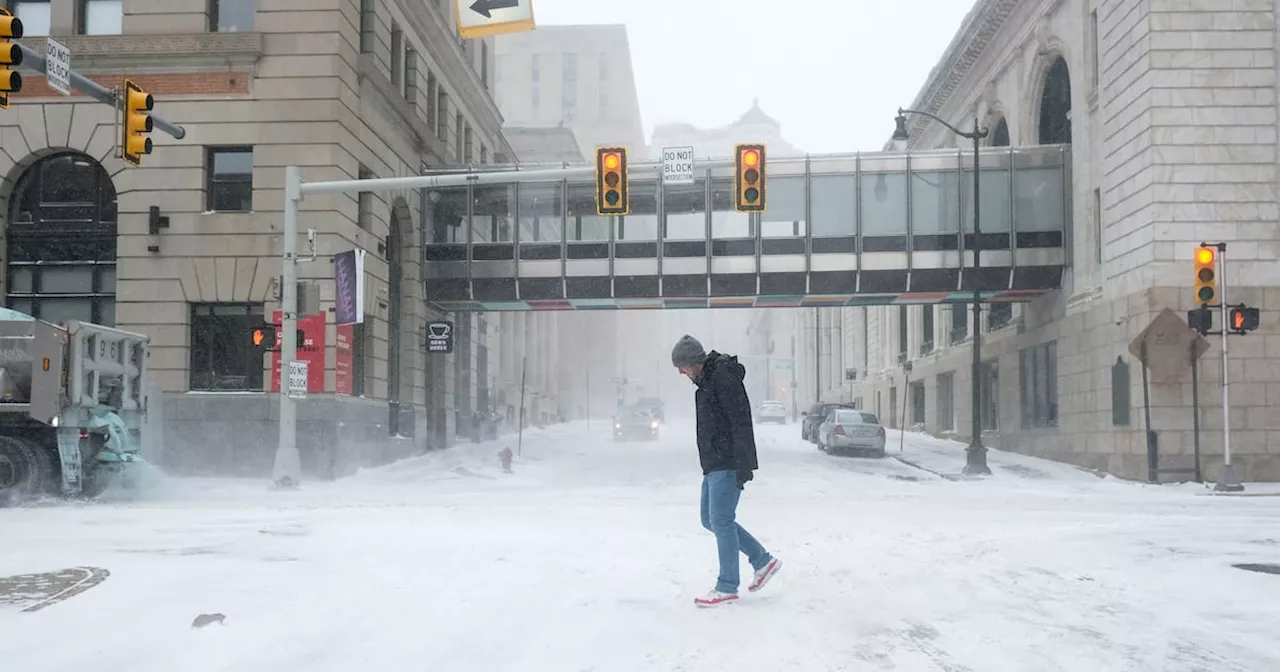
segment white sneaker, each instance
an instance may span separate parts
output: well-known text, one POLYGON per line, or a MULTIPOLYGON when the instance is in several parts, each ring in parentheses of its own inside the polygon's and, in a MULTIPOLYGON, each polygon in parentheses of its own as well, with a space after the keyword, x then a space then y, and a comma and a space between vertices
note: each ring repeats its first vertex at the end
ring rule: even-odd
POLYGON ((725 593, 717 590, 713 590, 706 595, 695 599, 695 604, 701 608, 707 608, 719 606, 731 603, 737 601, 740 597, 735 593, 725 593))
POLYGON ((756 592, 763 588, 781 567, 781 561, 774 557, 762 568, 754 573, 754 579, 748 587, 749 592, 756 592))

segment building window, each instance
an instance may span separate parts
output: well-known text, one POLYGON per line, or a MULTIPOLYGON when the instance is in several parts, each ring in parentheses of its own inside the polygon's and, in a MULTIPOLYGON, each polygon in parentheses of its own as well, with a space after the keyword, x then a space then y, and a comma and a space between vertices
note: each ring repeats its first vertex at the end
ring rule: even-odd
POLYGON ((1131 422, 1131 395, 1130 366, 1121 356, 1117 356, 1116 361, 1112 368, 1112 378, 1111 383, 1113 426, 1128 426, 1131 422))
POLYGON ((1039 428, 1056 427, 1058 419, 1057 388, 1058 379, 1056 342, 1051 342, 1020 351, 1020 377, 1022 421, 1022 428, 1039 428))
POLYGON ((403 93, 406 101, 412 104, 416 105, 417 101, 418 83, 418 58, 416 50, 406 46, 404 53, 405 68, 404 87, 403 93))
POLYGON ((480 48, 480 73, 482 84, 486 90, 490 90, 489 73, 489 49, 487 43, 482 42, 480 48))
POLYGON ((1095 260, 1100 266, 1103 260, 1103 228, 1100 189, 1095 188, 1092 193, 1092 207, 1094 223, 1095 241, 1095 260))
POLYGON ((1095 90, 1100 86, 1100 47, 1099 38, 1097 9, 1090 13, 1089 22, 1089 32, 1090 62, 1092 77, 1092 85, 1095 90))
POLYGON ((51 0, 10 0, 8 7, 12 14, 22 21, 25 36, 47 36, 51 28, 51 0))
MULTIPOLYGON (((358 212, 357 223, 360 229, 367 231, 371 230, 373 214, 374 192, 362 191, 357 193, 358 212)), ((363 180, 376 178, 376 176, 371 170, 361 164, 358 168, 358 179, 363 180)))
POLYGON ((604 120, 608 119, 609 109, 609 101, 608 92, 604 89, 599 90, 598 103, 598 114, 600 119, 604 120))
POLYGON ((255 7, 256 0, 211 0, 209 16, 211 30, 218 32, 239 32, 252 31, 254 27, 255 7))
POLYGON ((393 21, 391 31, 391 48, 390 79, 397 90, 404 94, 404 44, 403 33, 400 27, 393 21))
POLYGON ((968 316, 969 304, 951 304, 951 320, 950 343, 953 345, 963 341, 968 335, 968 316))
POLYGON ((480 149, 480 164, 488 164, 488 148, 482 145, 480 149))
POLYGON ((532 54, 530 62, 531 100, 531 107, 536 110, 540 105, 540 55, 532 54))
POLYGON ((1012 321, 1013 311, 1013 307, 1011 303, 998 303, 988 304, 988 308, 987 331, 994 331, 1007 325, 1012 321))
POLYGON ((473 133, 470 127, 466 125, 464 132, 464 143, 463 148, 464 158, 464 162, 469 164, 473 161, 474 157, 473 133))
POLYGON ((122 35, 123 6, 123 0, 82 0, 80 7, 79 20, 79 33, 85 35, 122 35))
POLYGON ((981 367, 980 386, 980 419, 983 431, 997 431, 999 427, 999 369, 997 361, 989 361, 983 363, 981 367))
POLYGON ((438 138, 442 141, 447 141, 449 113, 449 99, 448 95, 444 90, 443 85, 439 85, 437 100, 437 121, 436 130, 438 138))
POLYGON ((251 338, 253 329, 264 323, 263 304, 216 303, 212 304, 192 304, 190 328, 190 390, 219 390, 259 391, 264 389, 264 365, 262 352, 253 346, 251 338))
POLYGON ((1065 59, 1059 57, 1053 63, 1046 74, 1039 106, 1039 144, 1045 145, 1056 144, 1068 144, 1072 142, 1072 131, 1071 116, 1072 108, 1070 75, 1065 59))
POLYGON ((456 159, 457 163, 462 164, 466 162, 463 151, 464 149, 464 118, 461 112, 457 112, 455 119, 455 145, 456 159))
POLYGON ((206 149, 206 210, 218 212, 248 212, 252 210, 252 183, 253 151, 251 147, 220 147, 206 149))
POLYGON ((566 121, 573 121, 576 117, 578 102, 578 65, 577 54, 567 53, 562 56, 562 118, 566 121))
POLYGON ((922 332, 921 355, 930 354, 934 349, 935 339, 934 310, 934 306, 930 305, 922 306, 922 332))
POLYGON ((938 416, 938 423, 939 431, 947 432, 954 431, 956 422, 954 404, 955 372, 948 372, 937 375, 937 400, 936 405, 938 416))
POLYGON ((360 7, 360 39, 359 48, 361 53, 374 53, 376 35, 375 29, 376 13, 376 0, 361 0, 360 7))
POLYGON ((426 108, 427 124, 428 128, 435 129, 437 115, 436 110, 438 90, 438 85, 434 75, 428 69, 427 78, 426 108))

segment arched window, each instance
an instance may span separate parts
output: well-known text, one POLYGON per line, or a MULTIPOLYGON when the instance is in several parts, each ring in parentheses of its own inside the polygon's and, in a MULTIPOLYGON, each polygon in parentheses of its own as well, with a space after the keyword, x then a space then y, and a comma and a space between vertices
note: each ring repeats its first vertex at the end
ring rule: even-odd
POLYGON ((114 327, 117 241, 117 217, 116 190, 106 170, 94 159, 79 152, 63 152, 40 158, 18 178, 10 202, 6 232, 8 264, 7 306, 57 324, 74 318, 114 327))
POLYGON ((991 147, 1006 147, 1011 145, 1009 129, 1006 119, 1002 117, 998 122, 992 131, 990 143, 991 147))
POLYGON ((1046 75, 1039 108, 1039 144, 1068 144, 1072 142, 1071 123, 1071 88, 1069 72, 1065 60, 1059 56, 1051 65, 1046 75))

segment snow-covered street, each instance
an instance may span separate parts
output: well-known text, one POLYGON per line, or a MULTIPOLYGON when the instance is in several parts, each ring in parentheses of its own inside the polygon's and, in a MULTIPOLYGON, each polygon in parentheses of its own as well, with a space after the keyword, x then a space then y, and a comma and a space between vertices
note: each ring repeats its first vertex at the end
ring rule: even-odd
POLYGON ((798 425, 758 427, 761 470, 746 488, 738 519, 786 564, 768 588, 720 610, 697 610, 691 600, 712 587, 716 572, 714 539, 698 524, 699 477, 691 426, 672 424, 657 443, 614 443, 604 422, 556 426, 527 436, 512 475, 501 474, 496 444, 465 445, 332 483, 308 482, 298 493, 271 492, 259 481, 172 480, 149 502, 0 509, 0 578, 83 567, 105 569, 110 575, 64 600, 0 592, 0 670, 56 670, 341 672, 387 670, 602 672, 698 670, 934 670, 986 672, 1242 670, 1264 672, 1280 669, 1280 576, 1239 570, 1232 563, 1280 562, 1280 497, 1213 497, 1197 486, 1156 487, 1122 482, 1019 456, 991 456, 996 476, 978 481, 939 478, 958 445, 908 434, 902 455, 929 471, 898 461, 898 433, 890 432, 887 460, 832 457, 799 439, 798 425), (192 629, 197 614, 224 613, 223 625, 192 629))

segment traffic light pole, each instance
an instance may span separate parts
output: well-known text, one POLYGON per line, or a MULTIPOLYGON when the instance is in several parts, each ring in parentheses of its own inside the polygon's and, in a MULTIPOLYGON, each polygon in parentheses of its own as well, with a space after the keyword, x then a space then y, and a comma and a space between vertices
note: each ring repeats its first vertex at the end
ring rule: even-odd
POLYGON ((1213 246, 1202 242, 1201 247, 1216 247, 1218 252, 1217 257, 1217 271, 1218 299, 1221 316, 1221 348, 1224 462, 1215 490, 1221 492, 1238 492, 1244 489, 1240 478, 1231 461, 1229 376, 1228 363, 1229 310, 1226 292, 1225 274, 1225 254, 1226 244, 1221 242, 1213 246))
MULTIPOLYGON (((104 87, 96 82, 87 78, 72 69, 68 76, 71 88, 84 94, 99 102, 112 106, 115 110, 123 110, 124 99, 118 92, 104 87)), ((45 56, 20 43, 16 43, 22 51, 21 68, 34 71, 47 76, 47 60, 45 56)), ((150 114, 154 128, 162 131, 176 139, 184 139, 186 130, 181 126, 168 121, 158 115, 150 114)))

